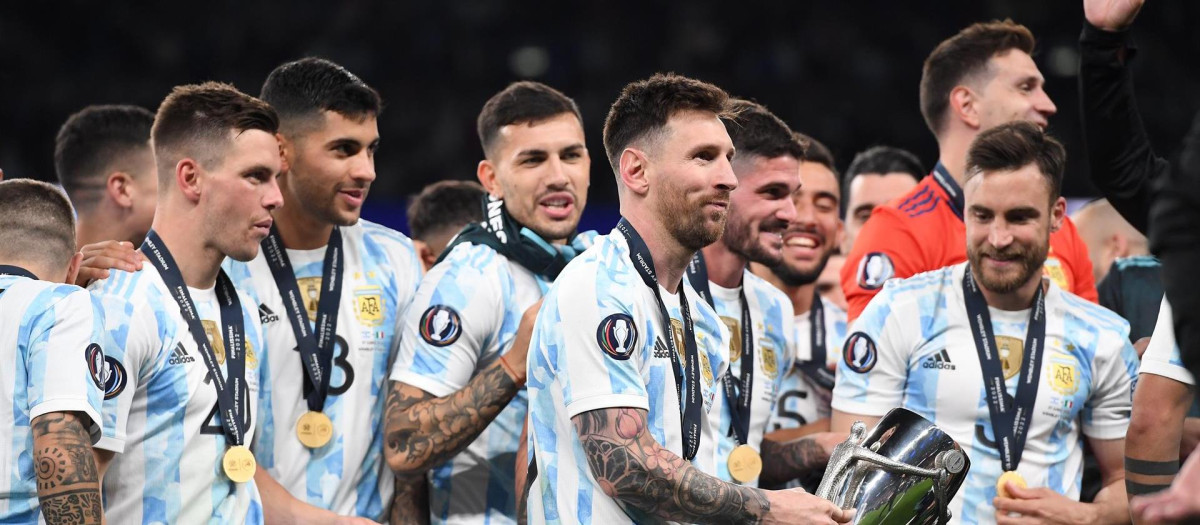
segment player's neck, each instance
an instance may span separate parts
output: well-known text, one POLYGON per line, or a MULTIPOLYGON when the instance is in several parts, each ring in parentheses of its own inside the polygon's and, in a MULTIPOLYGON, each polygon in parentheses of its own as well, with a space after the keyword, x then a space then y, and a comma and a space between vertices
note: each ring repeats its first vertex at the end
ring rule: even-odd
POLYGON ((307 212, 302 204, 293 202, 275 210, 273 214, 274 222, 285 248, 297 250, 309 250, 321 248, 327 245, 334 225, 318 218, 307 212))
MULTIPOLYGON (((97 208, 85 213, 79 213, 76 223, 76 241, 77 249, 90 244, 109 240, 137 242, 136 234, 130 230, 120 216, 121 211, 113 209, 105 202, 95 204, 97 208)), ((144 231, 139 234, 144 235, 144 231)))
POLYGON ((226 256, 214 247, 209 245, 203 237, 196 234, 195 220, 185 214, 174 216, 168 213, 164 214, 161 206, 157 209, 152 228, 162 240, 175 262, 186 285, 192 288, 207 289, 214 287, 220 267, 226 256))
POLYGON ((812 307, 814 293, 816 286, 815 281, 808 284, 796 286, 787 284, 766 266, 758 263, 750 263, 751 273, 765 280, 784 293, 790 300, 795 315, 801 315, 807 313, 812 307))
POLYGON ((679 243, 664 227, 661 221, 650 215, 644 217, 639 213, 623 213, 624 217, 636 230, 646 245, 654 262, 654 271, 659 284, 670 293, 677 293, 685 270, 695 252, 679 243))
POLYGON ((741 285, 746 267, 749 261, 745 257, 730 250, 720 239, 719 240, 701 250, 703 255, 709 281, 721 287, 732 289, 741 285))
POLYGON ((951 176, 960 187, 964 184, 966 156, 971 141, 975 137, 960 133, 948 136, 939 143, 939 162, 944 166, 951 176))
POLYGON ((1040 271, 1014 291, 1006 293, 993 292, 981 284, 980 288, 988 305, 993 308, 1008 311, 1019 311, 1029 309, 1032 305, 1033 299, 1039 286, 1043 286, 1043 279, 1040 271))

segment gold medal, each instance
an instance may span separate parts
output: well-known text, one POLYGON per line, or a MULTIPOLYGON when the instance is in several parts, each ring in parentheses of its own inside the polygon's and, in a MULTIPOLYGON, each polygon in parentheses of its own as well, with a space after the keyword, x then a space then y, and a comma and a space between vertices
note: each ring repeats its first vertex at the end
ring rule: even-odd
POLYGON ((246 446, 232 446, 226 451, 223 457, 222 463, 225 474, 231 480, 237 483, 244 483, 252 479, 256 471, 256 461, 252 453, 246 446))
POLYGON ((1007 483, 1011 482, 1015 486, 1022 488, 1026 488, 1027 486, 1023 477, 1015 471, 1006 471, 999 478, 996 485, 998 497, 1003 498, 1011 498, 1007 490, 1007 483))
POLYGON ((748 445, 743 445, 738 446, 732 450, 727 460, 727 464, 731 477, 736 481, 740 483, 746 483, 758 478, 762 470, 762 460, 760 454, 748 445))
POLYGON ((308 411, 301 416, 296 425, 296 433, 302 444, 311 449, 321 448, 331 440, 333 433, 332 423, 330 418, 322 412, 312 411, 308 411))

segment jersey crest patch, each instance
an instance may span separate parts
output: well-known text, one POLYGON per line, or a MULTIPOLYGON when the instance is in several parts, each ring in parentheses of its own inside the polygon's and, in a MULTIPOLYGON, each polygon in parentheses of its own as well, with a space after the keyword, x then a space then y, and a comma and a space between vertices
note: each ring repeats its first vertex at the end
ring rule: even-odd
POLYGON ((377 286, 355 288, 355 314, 358 321, 362 324, 368 326, 377 326, 382 324, 384 320, 385 304, 381 293, 381 289, 377 286))
POLYGON ((857 373, 865 373, 871 370, 875 365, 877 361, 877 350, 875 342, 866 334, 862 332, 855 332, 848 337, 845 344, 843 352, 843 359, 848 368, 857 373))
POLYGON ((103 372, 104 378, 103 384, 104 400, 115 398, 122 393, 127 383, 127 373, 122 364, 117 360, 109 355, 104 358, 104 368, 103 372))
POLYGON ((428 308, 422 315, 420 322, 420 335, 425 342, 434 346, 443 347, 454 344, 462 333, 461 318, 458 312, 452 308, 444 305, 435 305, 428 308))
POLYGON ((103 389, 105 378, 105 357, 100 346, 95 343, 91 343, 85 349, 85 358, 87 362, 89 373, 96 387, 103 389))
POLYGON ((880 252, 873 252, 866 255, 860 262, 857 270, 858 278, 858 284, 862 289, 873 290, 882 288, 885 283, 894 276, 894 266, 890 258, 887 254, 880 252))
POLYGON ((608 316, 601 321, 597 329, 597 343, 603 352, 616 360, 627 360, 631 355, 635 347, 638 336, 637 328, 629 315, 622 313, 616 313, 608 316))

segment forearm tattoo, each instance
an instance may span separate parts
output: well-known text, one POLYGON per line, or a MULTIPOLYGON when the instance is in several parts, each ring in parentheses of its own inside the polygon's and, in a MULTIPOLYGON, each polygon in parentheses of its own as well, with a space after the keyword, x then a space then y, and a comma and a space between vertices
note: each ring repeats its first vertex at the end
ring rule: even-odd
POLYGON ((37 417, 32 422, 31 428, 34 439, 34 461, 36 473, 38 494, 42 515, 48 524, 101 524, 102 513, 98 472, 93 454, 90 437, 77 416, 70 413, 52 412, 37 417))
POLYGON ((575 416, 573 420, 592 472, 604 492, 615 499, 635 518, 645 516, 684 522, 760 523, 771 507, 763 491, 724 482, 701 472, 685 460, 658 445, 647 431, 645 410, 629 408, 615 408, 591 411, 575 416))
POLYGON ((424 475, 415 475, 411 476, 396 476, 395 481, 395 491, 388 523, 395 524, 426 525, 430 523, 430 514, 428 494, 428 483, 424 475))
POLYGON ((484 430, 519 391, 519 387, 497 362, 486 368, 468 382, 465 387, 447 397, 435 398, 424 391, 419 395, 407 395, 401 391, 401 384, 394 381, 387 399, 386 418, 386 449, 389 464, 399 475, 412 475, 424 472, 462 451, 484 430))
POLYGON ((807 475, 818 469, 824 469, 829 460, 829 456, 824 449, 814 438, 804 437, 788 442, 782 443, 770 440, 764 439, 761 446, 761 454, 764 459, 761 477, 762 484, 767 486, 784 483, 807 475))

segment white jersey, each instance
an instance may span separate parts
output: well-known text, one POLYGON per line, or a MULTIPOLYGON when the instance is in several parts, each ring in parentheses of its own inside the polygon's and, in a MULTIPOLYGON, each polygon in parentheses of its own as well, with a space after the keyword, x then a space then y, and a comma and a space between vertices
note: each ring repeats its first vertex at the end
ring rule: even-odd
MULTIPOLYGON (((491 365, 510 348, 523 314, 549 288, 549 282, 487 246, 463 243, 454 247, 444 260, 432 268, 423 280, 405 317, 401 347, 391 374, 392 380, 408 384, 438 397, 447 396, 463 388, 477 374, 491 365)), ((527 395, 522 389, 471 444, 460 453, 429 471, 431 522, 436 523, 516 523, 514 460, 527 411, 527 395)))
POLYGON ((1159 310, 1159 314, 1150 343, 1142 356, 1140 372, 1166 377, 1193 387, 1195 383, 1194 376, 1184 367, 1180 355, 1180 351, 1175 337, 1171 306, 1164 296, 1159 310))
MULTIPOLYGON (((747 437, 748 445, 759 451, 784 380, 785 373, 795 360, 795 349, 788 337, 793 333, 793 307, 787 296, 767 282, 745 270, 743 278, 748 308, 752 322, 754 342, 753 356, 755 364, 749 429, 747 437)), ((740 295, 742 287, 731 289, 722 287, 710 282, 709 286, 716 311, 728 331, 730 363, 725 377, 737 384, 741 373, 743 350, 740 295)), ((733 427, 734 421, 730 406, 722 389, 717 395, 717 402, 721 407, 720 439, 717 454, 717 477, 729 482, 735 482, 729 472, 727 457, 739 445, 733 427)), ((746 483, 747 486, 758 486, 756 479, 746 483)))
MULTIPOLYGON (((260 495, 253 480, 237 484, 226 477, 221 466, 224 453, 230 447, 221 425, 217 395, 207 367, 179 307, 154 265, 145 262, 139 272, 110 271, 110 277, 92 284, 88 289, 101 300, 106 319, 106 329, 113 342, 110 383, 104 404, 103 436, 96 448, 117 452, 104 478, 104 504, 108 523, 263 523, 260 495)), ((246 346, 245 377, 249 392, 247 436, 253 436, 258 417, 257 405, 263 349, 258 313, 251 298, 239 290, 246 346)), ((215 288, 204 290, 188 288, 219 363, 225 365, 225 352, 219 305, 215 288)))
MULTIPOLYGON (((770 431, 800 427, 816 421, 830 417, 832 392, 820 386, 801 370, 800 366, 812 361, 811 326, 810 312, 806 312, 794 316, 795 335, 792 340, 796 347, 796 362, 788 367, 770 424, 770 431)), ((847 326, 847 313, 835 304, 818 297, 822 304, 825 329, 826 351, 825 363, 832 366, 839 360, 842 344, 845 339, 847 326)))
MULTIPOLYGON (((949 507, 956 519, 966 523, 994 523, 995 486, 1002 469, 984 388, 981 366, 968 320, 962 288, 965 262, 887 284, 854 322, 839 363, 832 407, 842 412, 880 417, 893 407, 905 407, 930 420, 958 442, 972 461, 966 480, 949 507)), ((1128 340, 1128 323, 1110 311, 1064 291, 1051 281, 1045 297, 1046 319, 1043 365, 1031 422, 1018 469, 1030 487, 1045 487, 1073 499, 1079 498, 1083 453, 1080 433, 1096 440, 1123 439, 1128 426, 1138 357, 1128 340)), ((1009 394, 1015 396, 1021 370, 1029 311, 989 310, 1009 394)))
POLYGON ((88 416, 82 423, 90 431, 93 443, 99 439, 104 377, 104 351, 108 350, 103 329, 103 316, 95 307, 87 292, 75 286, 51 283, 13 275, 0 275, 0 358, 4 364, 0 368, 0 523, 37 523, 40 515, 31 420, 50 412, 76 412, 88 416))
MULTIPOLYGON (((685 345, 679 295, 659 291, 671 317, 671 330, 665 325, 653 290, 646 286, 633 266, 627 242, 616 229, 568 265, 550 289, 539 312, 529 351, 527 385, 530 407, 529 448, 536 460, 537 474, 528 496, 529 523, 621 524, 634 522, 601 488, 593 475, 572 418, 587 411, 626 407, 647 411, 647 430, 659 445, 682 458, 684 450, 680 404, 667 337, 673 337, 681 353, 685 345)), ((703 419, 700 423, 700 448, 691 463, 707 474, 716 475, 716 447, 720 437, 721 409, 712 405, 722 391, 716 379, 728 370, 728 332, 714 310, 683 280, 679 290, 686 298, 694 325, 702 378, 703 419)))
MULTIPOLYGON (((304 394, 305 378, 297 343, 280 293, 265 258, 265 249, 249 263, 226 260, 225 267, 235 284, 255 297, 257 314, 263 326, 269 361, 264 365, 259 420, 253 450, 261 468, 267 468, 273 478, 298 499, 339 514, 381 519, 389 506, 394 489, 394 479, 383 457, 383 418, 388 370, 398 345, 400 316, 411 300, 422 271, 411 242, 405 235, 361 219, 356 225, 340 228, 343 247, 343 270, 329 390, 322 412, 333 421, 334 435, 328 444, 315 450, 305 447, 296 435, 296 421, 309 410, 304 394)), ((325 247, 312 250, 286 250, 311 324, 315 321, 325 253, 325 247)))

